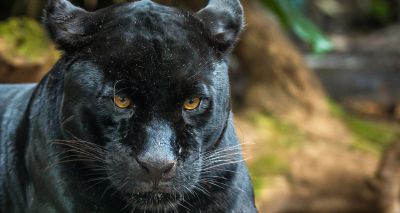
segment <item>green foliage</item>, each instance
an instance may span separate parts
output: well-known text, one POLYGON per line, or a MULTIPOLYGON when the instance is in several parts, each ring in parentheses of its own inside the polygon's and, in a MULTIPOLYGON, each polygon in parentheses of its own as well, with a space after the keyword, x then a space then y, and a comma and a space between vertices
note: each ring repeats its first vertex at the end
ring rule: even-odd
POLYGON ((0 24, 0 39, 3 57, 5 57, 11 60, 18 58, 22 59, 28 62, 34 62, 38 60, 45 55, 50 53, 49 52, 51 45, 50 41, 47 38, 45 30, 41 26, 37 21, 26 18, 11 18, 6 21, 1 23, 0 24))
POLYGON ((382 23, 388 23, 390 20, 393 12, 391 7, 389 1, 385 0, 372 0, 369 10, 369 15, 376 19, 377 20, 382 23))
POLYGON ((317 26, 313 24, 310 20, 305 17, 297 5, 300 3, 296 1, 284 0, 261 0, 272 12, 274 12, 280 21, 286 28, 290 29, 302 40, 310 45, 315 53, 322 53, 330 51, 333 49, 333 46, 328 38, 319 30, 317 26))

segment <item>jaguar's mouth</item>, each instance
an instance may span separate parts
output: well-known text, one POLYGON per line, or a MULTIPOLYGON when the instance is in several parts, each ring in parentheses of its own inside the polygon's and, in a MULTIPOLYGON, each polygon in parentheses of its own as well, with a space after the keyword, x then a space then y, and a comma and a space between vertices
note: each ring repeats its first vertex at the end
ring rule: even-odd
POLYGON ((145 193, 134 193, 126 194, 126 197, 129 203, 134 206, 138 208, 141 208, 149 210, 155 210, 160 209, 173 208, 179 204, 181 202, 182 196, 178 194, 167 193, 147 192, 145 193))

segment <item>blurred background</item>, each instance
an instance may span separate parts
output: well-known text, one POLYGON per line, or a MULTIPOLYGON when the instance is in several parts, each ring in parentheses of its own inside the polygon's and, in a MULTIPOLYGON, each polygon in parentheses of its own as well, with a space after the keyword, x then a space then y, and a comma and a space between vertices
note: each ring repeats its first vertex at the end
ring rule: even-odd
MULTIPOLYGON (((368 212, 400 213, 400 146, 397 142, 400 129, 400 0, 242 0, 245 9, 247 26, 233 54, 231 61, 231 76, 237 131, 242 142, 255 188, 257 204, 261 213, 330 213, 343 212, 347 213, 368 212)), ((41 12, 47 0, 0 0, 0 83, 38 82, 61 56, 40 24, 41 12)), ((196 11, 207 3, 202 0, 158 0, 158 2, 196 11)), ((95 10, 125 0, 78 0, 72 2, 89 10, 95 10)))

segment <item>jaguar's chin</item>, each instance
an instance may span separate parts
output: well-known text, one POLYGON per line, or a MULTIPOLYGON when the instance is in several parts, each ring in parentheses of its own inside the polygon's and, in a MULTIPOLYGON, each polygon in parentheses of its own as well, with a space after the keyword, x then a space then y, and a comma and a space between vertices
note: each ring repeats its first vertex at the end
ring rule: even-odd
POLYGON ((174 209, 179 205, 183 198, 184 197, 179 194, 167 193, 149 192, 145 192, 147 193, 130 193, 125 195, 125 198, 129 204, 130 205, 134 208, 143 210, 151 212, 165 211, 169 210, 174 209))

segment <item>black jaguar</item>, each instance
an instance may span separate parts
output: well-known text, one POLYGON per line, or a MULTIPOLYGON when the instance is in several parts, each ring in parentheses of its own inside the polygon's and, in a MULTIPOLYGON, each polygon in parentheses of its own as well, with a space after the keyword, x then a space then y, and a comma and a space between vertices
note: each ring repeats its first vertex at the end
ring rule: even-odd
POLYGON ((139 212, 207 212, 211 213, 238 212, 256 212, 252 187, 235 132, 232 119, 228 73, 228 57, 243 27, 243 11, 239 0, 211 0, 205 8, 195 13, 160 5, 147 0, 118 4, 92 13, 73 5, 68 0, 50 0, 45 11, 43 21, 51 37, 63 52, 63 56, 49 73, 36 85, 0 85, 0 211, 9 213, 32 212, 44 213, 139 212))

